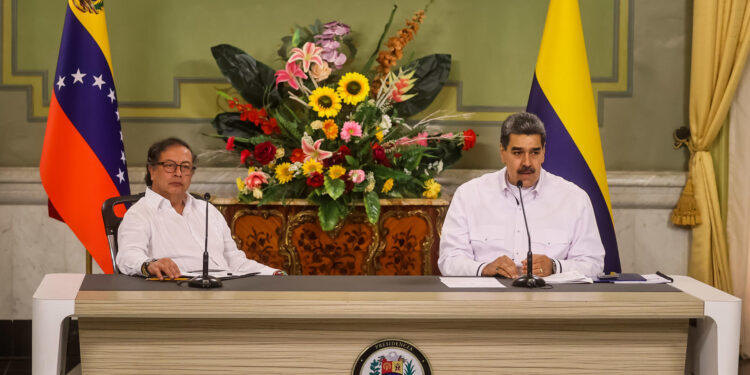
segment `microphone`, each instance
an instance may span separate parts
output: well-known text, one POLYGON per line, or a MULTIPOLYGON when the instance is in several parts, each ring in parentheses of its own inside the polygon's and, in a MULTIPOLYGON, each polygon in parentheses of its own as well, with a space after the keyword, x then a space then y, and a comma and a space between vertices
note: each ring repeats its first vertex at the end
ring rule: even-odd
POLYGON ((528 241, 527 264, 527 274, 520 276, 513 281, 512 285, 516 287, 521 287, 532 288, 541 287, 546 284, 543 278, 532 274, 532 259, 531 240, 524 206, 522 196, 522 188, 523 182, 519 179, 516 185, 519 191, 520 202, 522 210, 527 233, 528 241))
POLYGON ((206 216, 205 239, 203 258, 203 267, 201 276, 197 276, 188 281, 188 286, 196 288, 216 288, 222 286, 222 281, 214 277, 208 275, 208 264, 209 256, 207 247, 208 243, 208 220, 209 204, 210 194, 205 192, 204 199, 206 203, 206 216))

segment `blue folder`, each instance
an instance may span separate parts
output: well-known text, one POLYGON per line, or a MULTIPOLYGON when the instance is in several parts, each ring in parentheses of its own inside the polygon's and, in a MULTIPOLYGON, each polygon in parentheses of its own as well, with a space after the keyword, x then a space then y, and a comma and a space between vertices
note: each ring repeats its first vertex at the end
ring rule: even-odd
POLYGON ((614 278, 601 279, 595 278, 593 281, 596 283, 610 283, 618 281, 647 281, 644 277, 639 274, 635 273, 621 273, 618 277, 614 278))

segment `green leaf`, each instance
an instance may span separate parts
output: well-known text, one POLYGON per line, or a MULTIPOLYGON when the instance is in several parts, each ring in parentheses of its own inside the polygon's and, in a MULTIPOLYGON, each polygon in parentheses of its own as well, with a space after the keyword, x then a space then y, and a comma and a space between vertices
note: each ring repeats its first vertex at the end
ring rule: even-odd
POLYGON ((292 47, 298 47, 300 42, 300 28, 295 28, 294 32, 292 36, 292 40, 291 41, 292 47))
POLYGON ((349 166, 353 168, 359 168, 359 163, 354 157, 350 155, 346 155, 345 158, 346 161, 349 166))
POLYGON ((232 100, 235 99, 224 92, 219 90, 216 90, 217 94, 227 100, 232 100))
POLYGON ((343 194, 345 190, 345 182, 340 179, 332 179, 326 175, 325 179, 324 184, 326 191, 331 198, 335 200, 339 198, 343 194))
POLYGON ((403 70, 414 69, 416 74, 411 78, 416 79, 414 86, 407 94, 416 94, 416 96, 408 100, 395 104, 394 109, 403 117, 408 117, 420 112, 428 107, 434 100, 444 85, 448 78, 451 67, 451 55, 447 54, 433 54, 421 58, 414 62, 403 68, 403 70))
POLYGON ((285 117, 278 114, 274 117, 276 118, 282 132, 286 133, 289 137, 293 137, 296 141, 300 141, 302 136, 299 132, 297 128, 297 124, 294 122, 289 120, 285 117))
POLYGON ((286 97, 286 93, 279 90, 275 85, 275 70, 264 64, 254 59, 254 58, 238 48, 227 44, 222 44, 211 47, 212 53, 223 75, 228 78, 232 85, 248 103, 252 104, 256 108, 260 108, 264 106, 264 96, 269 87, 268 96, 268 103, 270 107, 275 107, 282 101, 282 97, 286 97))
POLYGON ((318 214, 321 227, 324 231, 329 231, 333 229, 339 222, 343 217, 342 212, 345 212, 345 208, 339 207, 341 204, 334 200, 328 199, 321 199, 318 214))
POLYGON ((379 218, 380 212, 380 204, 378 195, 375 191, 371 191, 364 194, 363 200, 368 219, 372 224, 377 224, 379 218))
POLYGON ((413 179, 413 177, 407 174, 400 170, 397 170, 386 167, 379 165, 375 165, 373 169, 375 176, 386 181, 388 178, 392 178, 396 181, 407 181, 413 179))
POLYGON ((255 127, 255 125, 249 122, 241 120, 240 113, 234 112, 225 112, 217 115, 211 123, 218 133, 222 136, 227 137, 231 136, 247 138, 263 133, 260 128, 255 127))

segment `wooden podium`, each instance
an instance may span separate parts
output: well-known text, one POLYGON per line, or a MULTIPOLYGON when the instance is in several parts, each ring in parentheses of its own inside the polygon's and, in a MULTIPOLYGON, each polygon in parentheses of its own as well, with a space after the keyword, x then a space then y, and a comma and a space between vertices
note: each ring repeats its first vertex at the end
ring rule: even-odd
POLYGON ((79 322, 83 374, 261 374, 351 374, 357 355, 379 339, 405 339, 425 354, 434 373, 529 374, 569 373, 574 374, 684 374, 690 318, 704 318, 704 301, 667 285, 557 285, 552 290, 496 289, 448 289, 436 277, 300 276, 251 278, 227 281, 221 290, 197 290, 164 282, 150 282, 125 276, 87 275, 75 299, 75 313, 79 322))

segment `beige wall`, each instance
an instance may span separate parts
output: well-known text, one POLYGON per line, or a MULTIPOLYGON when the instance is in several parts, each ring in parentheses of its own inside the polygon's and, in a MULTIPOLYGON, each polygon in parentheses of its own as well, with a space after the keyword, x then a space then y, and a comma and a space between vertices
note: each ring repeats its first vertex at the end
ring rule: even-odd
MULTIPOLYGON (((208 48, 217 43, 232 43, 273 67, 281 66, 274 54, 280 39, 295 24, 311 24, 317 16, 324 22, 335 19, 351 24, 360 50, 355 65, 360 65, 370 53, 390 10, 390 3, 367 1, 291 1, 107 0, 106 5, 114 69, 121 107, 124 138, 130 166, 144 163, 146 147, 155 139, 176 134, 188 140, 197 150, 220 149, 222 144, 201 134, 213 132, 207 120, 217 112, 214 89, 225 87, 208 48), (186 82, 176 86, 175 79, 186 82)), ((685 170, 685 152, 671 150, 671 131, 686 123, 686 99, 690 12, 689 0, 581 0, 582 16, 595 92, 600 101, 602 138, 608 170, 685 170)), ((450 78, 454 85, 446 88, 433 106, 474 113, 469 123, 451 123, 440 125, 453 130, 472 126, 480 135, 478 147, 456 166, 460 168, 493 168, 501 166, 497 156, 498 123, 512 110, 525 107, 546 12, 547 0, 438 0, 433 3, 416 40, 405 51, 418 57, 432 52, 452 53, 454 63, 450 78)), ((65 0, 0 0, 2 17, 0 109, 0 166, 37 166, 45 127, 44 118, 57 56, 65 6, 65 0)), ((392 33, 403 21, 426 2, 422 0, 399 1, 392 33)))

